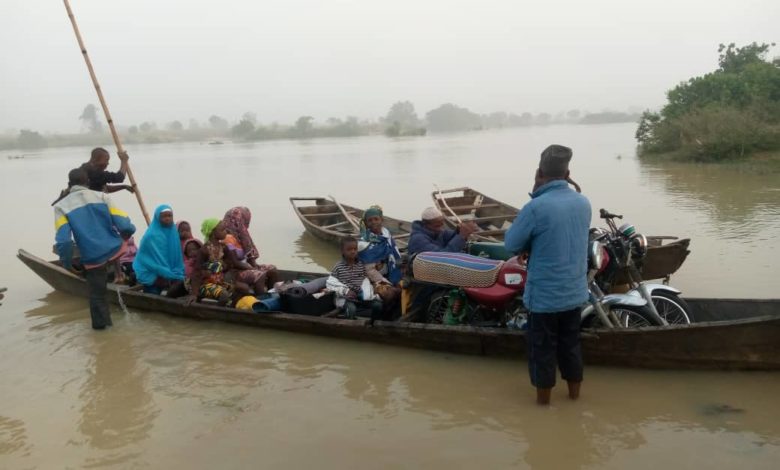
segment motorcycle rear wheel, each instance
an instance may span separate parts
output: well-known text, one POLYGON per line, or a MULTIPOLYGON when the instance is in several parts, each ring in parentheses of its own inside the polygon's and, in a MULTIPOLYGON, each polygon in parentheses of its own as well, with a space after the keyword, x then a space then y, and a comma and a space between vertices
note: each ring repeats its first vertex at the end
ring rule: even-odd
POLYGON ((661 317, 665 319, 670 325, 679 324, 689 324, 693 322, 694 318, 689 306, 685 301, 676 294, 664 291, 656 291, 651 294, 651 298, 656 309, 661 317))
POLYGON ((442 324, 447 310, 449 296, 446 291, 441 291, 434 294, 432 297, 425 315, 426 323, 438 324, 442 324))

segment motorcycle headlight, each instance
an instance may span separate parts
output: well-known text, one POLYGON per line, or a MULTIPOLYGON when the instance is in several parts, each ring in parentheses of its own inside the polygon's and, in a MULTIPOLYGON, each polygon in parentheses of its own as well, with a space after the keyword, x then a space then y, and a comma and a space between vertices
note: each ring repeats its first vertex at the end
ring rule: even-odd
POLYGON ((631 239, 631 249, 633 254, 638 257, 644 257, 647 253, 648 241, 646 237, 642 234, 636 232, 631 239))
POLYGON ((607 237, 608 233, 605 229, 601 228, 598 228, 594 227, 589 230, 589 238, 591 241, 598 240, 602 240, 607 237))
POLYGON ((590 243, 589 252, 589 258, 590 268, 593 269, 600 270, 604 259, 604 250, 600 242, 594 241, 590 243))

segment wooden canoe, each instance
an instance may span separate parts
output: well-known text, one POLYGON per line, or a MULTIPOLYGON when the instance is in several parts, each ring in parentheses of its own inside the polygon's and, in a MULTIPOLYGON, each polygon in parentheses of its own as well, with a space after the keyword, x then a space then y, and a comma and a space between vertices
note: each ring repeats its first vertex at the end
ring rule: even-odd
MULTIPOLYGON (((780 370, 780 299, 763 300, 687 299, 697 319, 707 321, 693 324, 623 330, 594 330, 582 334, 583 353, 587 364, 649 368, 686 369, 780 370)), ((371 326, 365 319, 349 320, 284 313, 253 313, 201 303, 186 307, 178 300, 144 293, 121 286, 109 285, 109 299, 116 304, 119 289, 128 308, 202 320, 216 320, 245 325, 424 349, 491 356, 519 357, 524 355, 526 348, 525 336, 522 330, 377 321, 371 326)), ((48 262, 20 249, 17 257, 56 290, 87 298, 87 287, 84 279, 62 268, 55 262, 48 262)), ((318 274, 284 271, 282 277, 313 276, 318 274)))
MULTIPOLYGON (((357 225, 362 218, 364 211, 355 207, 336 203, 331 199, 319 197, 291 197, 290 202, 297 216, 301 221, 307 231, 316 237, 326 241, 337 243, 343 238, 349 236, 360 236, 353 222, 357 225), (352 222, 348 221, 346 213, 353 218, 352 222)), ((384 215, 384 226, 390 231, 400 251, 405 251, 407 246, 412 226, 410 222, 392 218, 384 215)))
MULTIPOLYGON (((481 229, 475 235, 476 241, 503 242, 505 233, 513 222, 519 210, 513 206, 489 197, 478 191, 468 187, 462 187, 440 191, 434 191, 431 195, 436 206, 445 216, 445 222, 453 228, 457 226, 457 219, 475 221, 481 229)), ((648 251, 641 270, 643 278, 647 280, 665 278, 676 272, 684 262, 689 254, 690 239, 681 239, 669 236, 648 236, 648 251)), ((626 283, 627 279, 617 279, 616 283, 626 283)))

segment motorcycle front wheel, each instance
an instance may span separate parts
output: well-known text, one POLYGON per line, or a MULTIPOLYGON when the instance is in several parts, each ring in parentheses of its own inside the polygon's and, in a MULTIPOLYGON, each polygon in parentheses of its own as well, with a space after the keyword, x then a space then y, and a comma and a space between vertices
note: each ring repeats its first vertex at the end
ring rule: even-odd
POLYGON ((656 291, 651 294, 652 302, 660 316, 666 320, 670 325, 679 324, 691 324, 694 320, 693 315, 687 303, 676 294, 664 291, 656 291))
POLYGON ((633 328, 651 326, 659 326, 653 318, 653 315, 647 306, 640 307, 624 305, 616 305, 611 308, 611 310, 618 318, 622 327, 627 328, 633 328))
MULTIPOLYGON (((657 324, 653 319, 653 314, 647 306, 640 307, 624 305, 615 305, 610 309, 617 317, 620 322, 620 326, 624 328, 630 328, 646 326, 657 326, 657 324)), ((583 320, 582 324, 582 328, 589 329, 596 329, 605 328, 598 314, 593 313, 583 320)))

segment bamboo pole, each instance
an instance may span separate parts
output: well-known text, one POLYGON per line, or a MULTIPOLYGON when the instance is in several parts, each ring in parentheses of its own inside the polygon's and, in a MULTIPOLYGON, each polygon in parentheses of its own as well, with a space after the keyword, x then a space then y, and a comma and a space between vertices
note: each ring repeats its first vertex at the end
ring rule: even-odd
MULTIPOLYGON (((117 131, 107 105, 90 59, 87 52, 73 13, 68 0, 63 0, 79 46, 89 72, 92 81, 96 91, 114 141, 117 148, 118 153, 123 153, 124 149, 122 145, 117 131)), ((135 195, 147 225, 150 225, 150 218, 142 197, 141 193, 128 162, 127 167, 127 173, 135 195)))

